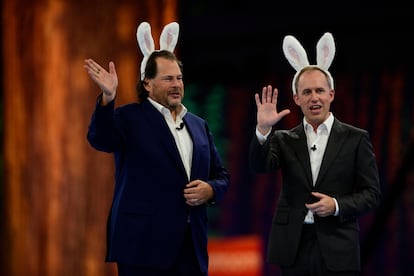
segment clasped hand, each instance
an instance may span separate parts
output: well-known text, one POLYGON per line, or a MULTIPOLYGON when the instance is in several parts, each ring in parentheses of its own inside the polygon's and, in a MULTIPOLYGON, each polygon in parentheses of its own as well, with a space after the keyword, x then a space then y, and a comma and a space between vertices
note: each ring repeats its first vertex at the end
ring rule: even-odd
POLYGON ((187 184, 185 189, 184 190, 184 197, 185 199, 187 204, 191 206, 195 206, 200 205, 207 202, 208 200, 212 198, 214 194, 213 189, 208 183, 200 180, 194 180, 187 184))
POLYGON ((312 213, 319 216, 320 217, 326 217, 334 214, 336 210, 334 199, 328 195, 316 192, 312 192, 312 196, 316 199, 316 202, 312 203, 306 204, 305 205, 312 213))

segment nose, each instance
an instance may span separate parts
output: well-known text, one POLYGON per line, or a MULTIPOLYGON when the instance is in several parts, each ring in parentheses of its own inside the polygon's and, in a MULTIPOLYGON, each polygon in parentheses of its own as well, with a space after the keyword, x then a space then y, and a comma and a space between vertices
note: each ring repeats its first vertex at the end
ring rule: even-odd
POLYGON ((173 86, 181 86, 182 84, 183 83, 181 78, 173 78, 173 86))
POLYGON ((317 93, 314 91, 312 91, 311 97, 311 101, 315 102, 318 101, 319 97, 318 98, 318 93, 317 93))

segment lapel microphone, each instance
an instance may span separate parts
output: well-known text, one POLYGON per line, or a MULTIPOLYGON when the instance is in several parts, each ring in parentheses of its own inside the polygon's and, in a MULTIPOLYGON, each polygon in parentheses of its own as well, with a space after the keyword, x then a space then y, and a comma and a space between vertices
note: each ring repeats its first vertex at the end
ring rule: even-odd
POLYGON ((317 149, 316 145, 314 145, 310 148, 312 151, 316 151, 317 149))
POLYGON ((176 127, 176 131, 177 129, 178 131, 183 129, 185 125, 184 122, 181 122, 179 126, 180 127, 176 127))

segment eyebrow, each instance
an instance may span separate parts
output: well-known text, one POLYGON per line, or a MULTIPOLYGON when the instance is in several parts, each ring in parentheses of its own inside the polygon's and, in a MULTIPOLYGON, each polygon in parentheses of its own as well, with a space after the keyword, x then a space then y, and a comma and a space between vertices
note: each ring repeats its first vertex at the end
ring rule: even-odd
POLYGON ((161 79, 172 78, 181 78, 184 76, 181 74, 179 75, 168 75, 160 76, 161 79))

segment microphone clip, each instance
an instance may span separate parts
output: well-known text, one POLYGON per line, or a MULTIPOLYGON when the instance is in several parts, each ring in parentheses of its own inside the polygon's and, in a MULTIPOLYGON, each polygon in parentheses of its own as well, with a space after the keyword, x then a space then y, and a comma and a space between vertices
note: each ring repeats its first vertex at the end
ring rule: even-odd
POLYGON ((181 122, 179 126, 180 127, 176 127, 176 131, 177 129, 178 131, 183 129, 185 125, 184 122, 181 122))

